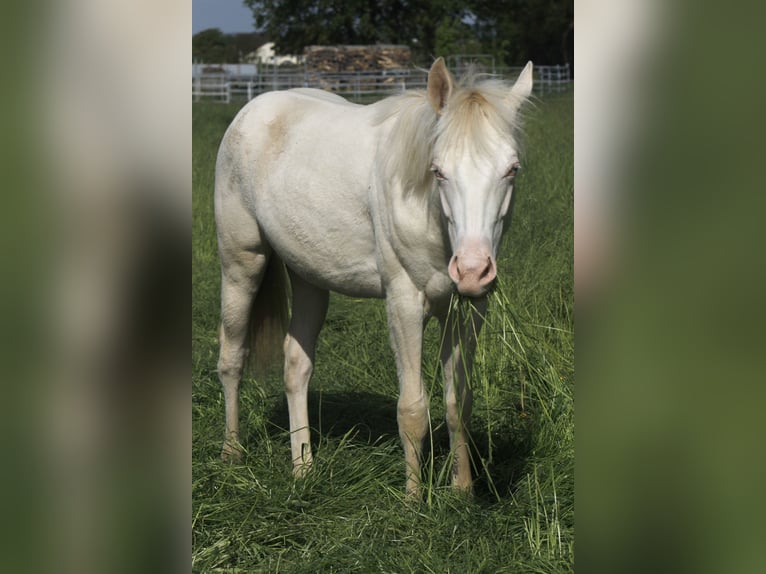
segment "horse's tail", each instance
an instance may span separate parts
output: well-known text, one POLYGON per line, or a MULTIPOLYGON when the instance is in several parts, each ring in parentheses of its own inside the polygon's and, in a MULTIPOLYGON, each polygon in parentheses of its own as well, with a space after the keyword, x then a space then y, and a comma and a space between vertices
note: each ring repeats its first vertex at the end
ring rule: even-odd
POLYGON ((256 374, 263 374, 271 368, 282 359, 282 346, 287 330, 289 318, 288 304, 289 286, 289 280, 284 263, 276 254, 272 252, 263 278, 250 312, 250 350, 249 359, 250 367, 256 374))

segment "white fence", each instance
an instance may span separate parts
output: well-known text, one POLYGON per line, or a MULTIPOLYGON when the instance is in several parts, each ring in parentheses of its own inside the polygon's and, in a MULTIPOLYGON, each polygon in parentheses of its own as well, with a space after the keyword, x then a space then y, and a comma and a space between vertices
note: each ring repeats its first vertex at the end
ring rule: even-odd
MULTIPOLYGON (((425 88, 427 81, 427 70, 414 69, 387 70, 368 72, 326 73, 276 67, 257 67, 253 65, 230 65, 202 66, 197 64, 193 66, 192 83, 192 94, 195 101, 205 98, 228 103, 234 96, 250 100, 262 92, 302 87, 315 87, 341 94, 352 99, 361 99, 367 96, 384 96, 410 89, 425 88)), ((535 91, 539 93, 562 91, 568 88, 572 80, 568 64, 535 67, 535 91)), ((523 67, 493 68, 490 72, 494 75, 510 79, 517 77, 523 67)), ((459 69, 454 70, 458 76, 465 70, 459 69)))
POLYGON ((194 101, 200 101, 201 98, 206 98, 228 104, 231 100, 231 83, 226 74, 211 74, 202 74, 193 78, 192 85, 192 94, 194 101))
POLYGON ((539 85, 541 91, 561 91, 567 88, 571 82, 571 75, 568 63, 563 65, 539 66, 535 68, 536 75, 535 80, 535 86, 539 85))

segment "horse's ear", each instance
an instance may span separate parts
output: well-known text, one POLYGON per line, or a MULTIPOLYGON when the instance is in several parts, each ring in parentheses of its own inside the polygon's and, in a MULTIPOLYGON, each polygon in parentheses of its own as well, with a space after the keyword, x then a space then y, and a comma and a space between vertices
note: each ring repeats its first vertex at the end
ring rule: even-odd
POLYGON ((436 113, 440 114, 445 106, 453 90, 453 79, 445 64, 443 57, 439 57, 430 68, 428 76, 427 92, 429 101, 436 113))
POLYGON ((533 86, 533 64, 529 60, 511 89, 512 98, 516 100, 526 100, 531 94, 533 86))

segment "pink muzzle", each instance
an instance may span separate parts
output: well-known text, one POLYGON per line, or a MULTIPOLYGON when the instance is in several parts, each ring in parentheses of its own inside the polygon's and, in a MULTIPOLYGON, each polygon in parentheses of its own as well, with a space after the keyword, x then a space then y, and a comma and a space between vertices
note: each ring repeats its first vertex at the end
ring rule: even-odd
POLYGON ((468 244, 457 250, 449 262, 448 270, 450 277, 456 285, 459 293, 466 296, 477 297, 484 295, 488 291, 496 277, 496 262, 486 244, 468 244))

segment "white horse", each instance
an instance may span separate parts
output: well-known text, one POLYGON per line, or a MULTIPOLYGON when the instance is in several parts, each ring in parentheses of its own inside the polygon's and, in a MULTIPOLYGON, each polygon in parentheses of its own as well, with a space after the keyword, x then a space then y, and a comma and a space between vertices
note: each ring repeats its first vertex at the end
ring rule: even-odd
POLYGON ((340 97, 313 88, 265 93, 243 107, 229 127, 220 146, 216 168, 215 213, 222 270, 222 319, 218 371, 225 395, 226 431, 222 455, 224 459, 239 458, 238 389, 250 337, 256 354, 279 333, 280 317, 286 317, 286 268, 292 287, 292 313, 284 342, 284 378, 289 411, 293 475, 301 478, 312 464, 306 394, 314 363, 315 344, 326 314, 330 290, 355 297, 384 297, 399 381, 398 426, 405 453, 407 495, 419 497, 421 449, 429 425, 428 399, 421 375, 422 341, 426 320, 435 315, 445 334, 442 352, 446 416, 454 462, 451 482, 456 489, 471 491, 472 483, 466 423, 470 418, 472 399, 467 381, 475 339, 486 307, 486 295, 496 276, 496 258, 520 161, 517 141, 518 111, 532 91, 532 63, 528 63, 512 88, 496 80, 469 79, 458 85, 440 57, 430 68, 426 91, 409 92, 365 106, 350 103, 340 97), (453 291, 475 299, 475 328, 461 327, 447 309, 453 291))

